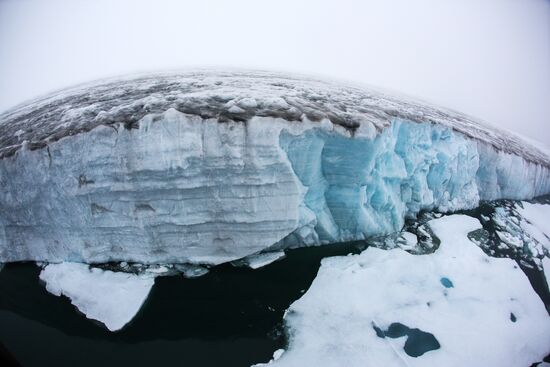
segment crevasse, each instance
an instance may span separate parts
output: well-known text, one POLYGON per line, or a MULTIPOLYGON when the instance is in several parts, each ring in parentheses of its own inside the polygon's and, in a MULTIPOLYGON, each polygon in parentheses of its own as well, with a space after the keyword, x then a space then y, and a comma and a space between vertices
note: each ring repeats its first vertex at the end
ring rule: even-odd
POLYGON ((38 150, 22 150, 0 161, 0 262, 27 260, 100 262, 111 261, 134 261, 146 263, 169 263, 188 262, 216 264, 237 259, 273 247, 299 246, 361 239, 401 230, 405 217, 413 217, 421 210, 451 211, 478 206, 478 201, 501 198, 524 199, 550 192, 550 175, 547 168, 495 149, 441 125, 411 122, 394 117, 389 127, 376 134, 367 126, 364 133, 354 135, 328 121, 297 123, 271 117, 254 117, 246 122, 224 122, 187 115, 170 108, 165 113, 147 115, 140 122, 137 130, 116 126, 99 126, 89 132, 67 137, 38 150))

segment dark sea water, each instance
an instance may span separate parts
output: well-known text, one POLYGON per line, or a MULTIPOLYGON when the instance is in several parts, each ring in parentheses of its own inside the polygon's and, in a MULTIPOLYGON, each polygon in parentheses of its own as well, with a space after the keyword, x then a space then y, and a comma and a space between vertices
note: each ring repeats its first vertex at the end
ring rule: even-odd
POLYGON ((259 269, 238 268, 228 264, 216 267, 200 278, 188 279, 178 276, 158 277, 146 302, 136 317, 121 331, 113 333, 79 313, 67 298, 51 295, 39 281, 40 268, 33 263, 7 264, 0 274, 0 341, 4 348, 4 361, 8 353, 24 367, 41 366, 118 366, 246 366, 270 360, 274 351, 285 346, 286 341, 282 320, 284 311, 307 290, 318 272, 322 257, 357 253, 366 246, 360 243, 343 244, 287 251, 287 258, 259 269))

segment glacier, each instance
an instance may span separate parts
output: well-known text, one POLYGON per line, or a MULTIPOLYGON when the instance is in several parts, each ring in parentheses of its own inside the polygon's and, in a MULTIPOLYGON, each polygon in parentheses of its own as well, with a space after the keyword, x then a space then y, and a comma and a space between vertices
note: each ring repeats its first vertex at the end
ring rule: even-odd
POLYGON ((550 192, 550 156, 520 138, 463 115, 373 90, 262 72, 206 72, 151 75, 103 81, 64 90, 0 114, 0 262, 31 261, 99 263, 117 261, 145 263, 186 263, 217 264, 286 248, 364 239, 400 231, 406 218, 413 218, 424 210, 447 212, 476 207, 480 201, 503 198, 528 199, 550 192))

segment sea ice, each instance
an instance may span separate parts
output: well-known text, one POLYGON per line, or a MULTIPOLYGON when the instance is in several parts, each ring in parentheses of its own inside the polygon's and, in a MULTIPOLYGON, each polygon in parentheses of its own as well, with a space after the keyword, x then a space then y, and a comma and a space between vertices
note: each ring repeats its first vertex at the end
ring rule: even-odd
POLYGON ((65 263, 46 265, 40 274, 40 279, 45 282, 46 288, 49 292, 57 296, 63 295, 69 298, 72 304, 88 318, 102 322, 111 332, 121 329, 137 314, 148 295, 154 283, 154 277, 148 276, 141 276, 130 273, 114 272, 97 268, 90 268, 87 264, 65 262, 65 263))
POLYGON ((409 250, 413 249, 417 246, 418 240, 416 235, 410 232, 406 231, 402 232, 399 239, 397 243, 399 247, 405 250, 409 250))
POLYGON ((531 237, 535 239, 550 253, 550 205, 546 204, 531 203, 522 201, 521 206, 516 205, 516 209, 524 220, 521 222, 521 226, 525 232, 527 232, 531 237))
POLYGON ((285 251, 277 251, 271 252, 261 253, 249 256, 242 259, 234 262, 234 264, 238 266, 243 265, 248 267, 252 269, 257 269, 268 265, 285 257, 285 251))
POLYGON ((539 266, 541 258, 550 256, 550 223, 548 219, 550 216, 550 204, 532 203, 524 202, 504 202, 495 208, 490 220, 500 243, 499 248, 509 250, 527 261, 534 260, 539 266))
POLYGON ((200 277, 209 273, 209 269, 206 267, 201 266, 193 264, 175 264, 174 266, 176 270, 180 272, 184 277, 189 278, 195 278, 200 277))
POLYGON ((371 247, 358 255, 323 259, 318 275, 305 295, 290 306, 285 315, 289 338, 288 350, 270 363, 275 366, 353 367, 384 366, 528 366, 543 359, 550 351, 550 319, 544 305, 517 264, 513 260, 487 257, 466 235, 480 227, 478 220, 464 215, 451 215, 430 221, 429 226, 442 242, 434 254, 412 255, 400 249, 384 250, 371 247))

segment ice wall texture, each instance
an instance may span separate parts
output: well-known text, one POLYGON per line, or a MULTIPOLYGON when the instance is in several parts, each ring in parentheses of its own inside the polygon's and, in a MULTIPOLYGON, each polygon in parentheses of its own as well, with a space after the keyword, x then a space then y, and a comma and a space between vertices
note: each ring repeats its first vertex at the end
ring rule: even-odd
POLYGON ((236 259, 259 251, 277 242, 296 228, 300 193, 291 168, 278 145, 278 134, 270 131, 269 124, 220 123, 187 116, 170 109, 156 120, 151 116, 143 118, 137 130, 101 126, 86 134, 80 134, 51 144, 47 150, 22 150, 14 157, 0 161, 1 184, 4 189, 1 212, 3 232, 0 258, 9 261, 28 259, 55 261, 61 260, 99 262, 122 260, 150 263, 193 262, 217 263, 236 259))
POLYGON ((361 239, 369 236, 386 234, 400 230, 406 217, 414 217, 422 210, 434 210, 447 212, 476 207, 480 200, 491 200, 501 198, 535 197, 550 191, 550 179, 548 169, 537 164, 526 162, 523 158, 498 151, 441 125, 415 123, 395 118, 389 127, 372 139, 350 138, 317 129, 310 130, 298 136, 283 132, 280 141, 298 179, 305 188, 304 200, 301 205, 299 229, 282 242, 288 246, 345 241, 361 239))
POLYGON ((479 125, 464 116, 391 98, 382 94, 313 81, 276 77, 266 74, 198 73, 133 79, 80 87, 31 103, 0 116, 0 262, 25 260, 98 262, 113 261, 134 261, 146 263, 198 262, 215 264, 237 259, 270 248, 309 245, 366 238, 400 230, 406 217, 414 217, 421 209, 445 211, 476 207, 479 200, 502 198, 525 199, 550 192, 549 158, 532 146, 502 132, 479 125))

